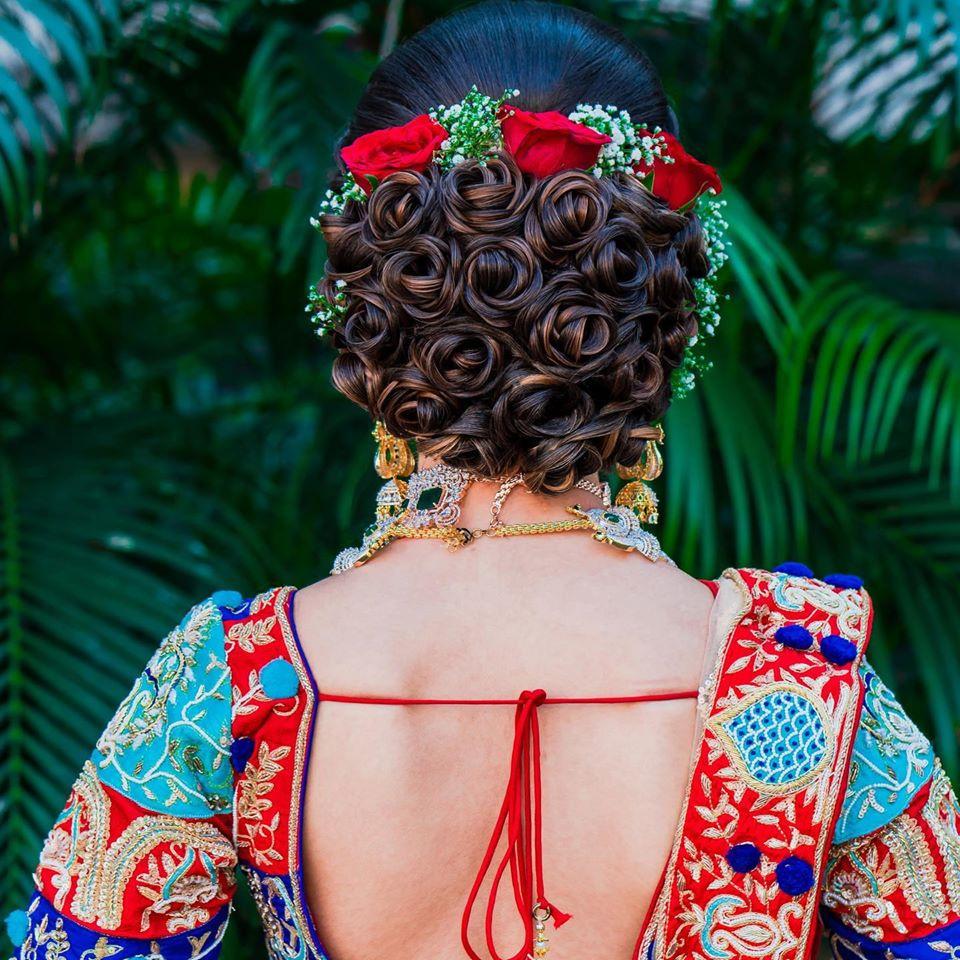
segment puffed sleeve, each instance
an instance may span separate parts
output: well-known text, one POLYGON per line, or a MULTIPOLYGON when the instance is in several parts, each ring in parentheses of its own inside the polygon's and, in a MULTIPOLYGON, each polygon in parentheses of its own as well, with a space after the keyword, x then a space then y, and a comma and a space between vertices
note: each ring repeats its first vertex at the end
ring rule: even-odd
POLYGON ((960 958, 960 804, 929 742, 867 663, 861 670, 867 692, 853 757, 850 779, 825 876, 822 913, 827 941, 835 957, 844 960, 897 960, 901 958, 960 958))
POLYGON ((34 876, 36 891, 25 910, 14 911, 6 920, 18 960, 193 960, 216 957, 226 927, 235 885, 236 852, 233 838, 231 744, 231 679, 224 651, 224 632, 218 604, 234 601, 239 595, 223 593, 197 605, 161 643, 99 739, 74 784, 64 808, 45 839, 34 876))

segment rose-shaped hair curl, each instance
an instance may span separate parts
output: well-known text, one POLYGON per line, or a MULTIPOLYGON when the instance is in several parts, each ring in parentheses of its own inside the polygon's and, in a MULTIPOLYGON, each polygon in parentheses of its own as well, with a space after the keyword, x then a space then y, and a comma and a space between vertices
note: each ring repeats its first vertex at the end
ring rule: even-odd
POLYGON ((412 360, 430 382, 441 392, 457 399, 471 399, 493 390, 506 365, 509 346, 504 338, 472 321, 451 319, 448 324, 414 340, 411 349, 412 360))
POLYGON ((541 263, 528 244, 518 237, 491 237, 476 237, 469 243, 464 262, 463 296, 465 303, 477 317, 497 326, 508 328, 512 326, 519 311, 540 292, 543 280, 541 263))
POLYGON ((485 234, 500 237, 517 236, 522 230, 523 216, 533 197, 522 174, 508 155, 500 155, 485 162, 469 161, 454 167, 442 177, 439 191, 440 201, 449 230, 467 235, 485 234))

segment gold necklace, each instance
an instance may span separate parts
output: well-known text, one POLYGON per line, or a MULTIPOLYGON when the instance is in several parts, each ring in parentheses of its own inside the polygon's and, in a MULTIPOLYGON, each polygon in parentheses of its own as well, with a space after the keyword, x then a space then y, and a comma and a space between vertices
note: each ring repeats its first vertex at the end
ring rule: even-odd
POLYGON ((584 531, 592 531, 596 540, 630 551, 637 551, 654 561, 662 558, 672 563, 661 550, 657 537, 642 528, 636 512, 626 505, 611 503, 609 484, 582 480, 574 485, 601 500, 602 507, 586 509, 576 505, 566 507, 571 518, 544 521, 503 523, 501 513, 508 495, 524 481, 522 473, 500 480, 500 486, 492 501, 490 522, 487 527, 471 530, 455 525, 460 515, 459 501, 470 482, 497 482, 492 478, 482 478, 441 464, 414 475, 403 485, 391 478, 377 496, 377 516, 360 546, 340 551, 330 573, 338 574, 367 562, 392 541, 398 539, 425 539, 442 541, 453 551, 484 537, 496 538, 584 531), (439 489, 439 501, 435 507, 420 508, 421 494, 430 489, 439 489))

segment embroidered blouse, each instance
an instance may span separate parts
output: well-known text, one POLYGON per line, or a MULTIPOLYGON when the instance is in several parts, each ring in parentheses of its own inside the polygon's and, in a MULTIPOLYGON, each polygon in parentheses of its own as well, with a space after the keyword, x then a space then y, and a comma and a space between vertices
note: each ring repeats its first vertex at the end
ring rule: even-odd
MULTIPOLYGON (((864 658, 873 616, 869 599, 856 578, 815 579, 793 564, 778 571, 728 570, 713 587, 727 600, 728 616, 718 625, 712 672, 699 693, 700 720, 684 808, 660 886, 637 941, 634 958, 709 960, 809 960, 823 932, 836 959, 960 958, 960 806, 929 744, 864 658)), ((240 867, 260 911, 270 960, 327 960, 302 889, 301 818, 305 773, 321 693, 307 667, 291 615, 294 590, 285 586, 246 601, 233 592, 219 592, 195 607, 158 647, 95 746, 43 846, 34 876, 36 890, 27 908, 9 915, 7 926, 18 960, 193 960, 218 956, 240 867)), ((538 692, 520 701, 529 716, 552 702, 538 692)))

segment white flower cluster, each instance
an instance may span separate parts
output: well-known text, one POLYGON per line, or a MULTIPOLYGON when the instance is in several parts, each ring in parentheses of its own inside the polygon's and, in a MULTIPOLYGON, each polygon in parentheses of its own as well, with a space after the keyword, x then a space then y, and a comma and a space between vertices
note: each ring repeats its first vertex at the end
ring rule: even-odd
POLYGON ((717 285, 717 273, 729 258, 725 236, 728 224, 722 213, 727 201, 718 198, 711 192, 707 192, 697 199, 695 209, 701 223, 709 266, 708 276, 695 281, 694 286, 699 323, 699 334, 691 338, 681 366, 674 373, 674 395, 678 400, 693 391, 697 377, 711 368, 712 364, 705 356, 705 339, 715 336, 721 318, 719 308, 722 298, 717 285))
POLYGON ((328 189, 325 194, 325 198, 320 203, 318 215, 310 219, 311 226, 319 230, 321 225, 318 217, 329 214, 341 216, 347 203, 352 200, 363 202, 366 200, 366 195, 351 173, 347 172, 344 178, 343 185, 339 191, 328 189))
POLYGON ((309 292, 309 299, 304 311, 311 314, 311 320, 315 325, 317 335, 321 337, 330 332, 342 323, 346 316, 348 309, 348 301, 346 291, 347 282, 339 278, 334 285, 336 289, 331 300, 320 291, 320 284, 313 285, 309 292))
POLYGON ((429 113, 430 117, 448 131, 448 138, 441 143, 436 162, 444 171, 469 159, 483 160, 502 147, 502 138, 499 119, 500 109, 509 98, 519 96, 519 90, 506 90, 498 99, 481 94, 475 84, 463 100, 449 107, 441 105, 429 113))
POLYGON ((599 104, 578 104, 575 110, 568 115, 568 119, 591 128, 610 137, 610 141, 601 148, 593 173, 598 177, 616 172, 633 172, 639 165, 650 166, 657 157, 668 163, 673 161, 666 154, 666 144, 660 127, 655 127, 651 130, 644 124, 634 124, 628 111, 619 109, 612 105, 603 106, 599 104))

